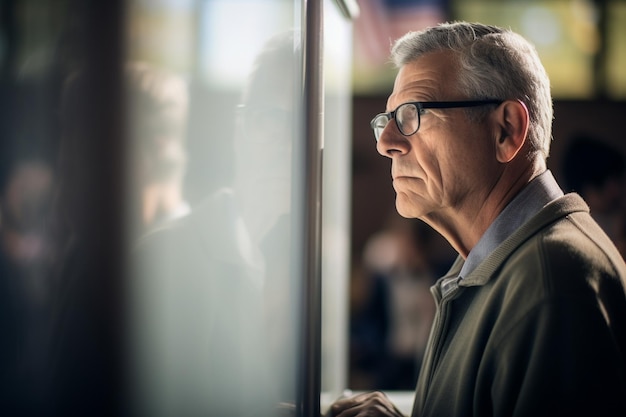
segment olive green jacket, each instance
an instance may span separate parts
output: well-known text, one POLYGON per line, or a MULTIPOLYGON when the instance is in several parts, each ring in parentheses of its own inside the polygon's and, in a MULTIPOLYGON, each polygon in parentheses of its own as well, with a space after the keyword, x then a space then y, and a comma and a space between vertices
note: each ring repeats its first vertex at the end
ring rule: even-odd
POLYGON ((446 278, 458 276, 464 260, 459 257, 448 274, 431 288, 437 304, 437 311, 416 389, 413 416, 512 416, 607 415, 626 416, 626 265, 613 244, 591 217, 587 206, 577 194, 568 194, 552 202, 510 236, 473 271, 443 297, 439 283, 446 278))

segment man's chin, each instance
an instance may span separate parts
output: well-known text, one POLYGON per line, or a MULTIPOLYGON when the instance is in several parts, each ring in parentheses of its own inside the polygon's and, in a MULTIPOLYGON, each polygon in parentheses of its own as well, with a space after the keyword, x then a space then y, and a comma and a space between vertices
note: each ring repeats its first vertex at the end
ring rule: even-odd
POLYGON ((398 195, 396 199, 396 209, 399 215, 405 218, 410 219, 423 219, 430 213, 432 213, 432 207, 416 204, 415 201, 409 201, 402 197, 398 195))
POLYGON ((405 218, 414 218, 413 211, 415 210, 409 210, 411 209, 405 205, 407 204, 401 203, 397 200, 396 201, 396 209, 399 215, 405 218))

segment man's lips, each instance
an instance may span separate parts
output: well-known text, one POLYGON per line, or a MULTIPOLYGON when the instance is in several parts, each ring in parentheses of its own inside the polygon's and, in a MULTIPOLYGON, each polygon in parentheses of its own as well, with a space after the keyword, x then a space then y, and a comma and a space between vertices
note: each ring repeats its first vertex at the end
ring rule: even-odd
POLYGON ((393 180, 404 179, 413 179, 417 178, 416 176, 406 175, 393 175, 392 178, 393 180))

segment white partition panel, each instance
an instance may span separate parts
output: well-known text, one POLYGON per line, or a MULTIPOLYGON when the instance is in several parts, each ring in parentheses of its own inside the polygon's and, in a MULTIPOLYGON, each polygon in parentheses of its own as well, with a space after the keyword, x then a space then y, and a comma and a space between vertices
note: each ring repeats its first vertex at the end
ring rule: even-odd
POLYGON ((321 282, 323 277, 332 318, 324 316, 324 385, 335 389, 345 383, 346 292, 348 252, 350 57, 351 40, 348 19, 340 18, 336 3, 269 0, 135 1, 129 3, 127 19, 128 51, 125 84, 129 139, 127 211, 129 253, 129 357, 133 414, 141 416, 273 416, 285 412, 305 416, 319 415, 322 344, 321 282), (322 134, 327 138, 322 171, 322 134), (323 107, 332 113, 325 123, 323 107), (332 33, 333 39, 324 38, 325 29, 332 33))

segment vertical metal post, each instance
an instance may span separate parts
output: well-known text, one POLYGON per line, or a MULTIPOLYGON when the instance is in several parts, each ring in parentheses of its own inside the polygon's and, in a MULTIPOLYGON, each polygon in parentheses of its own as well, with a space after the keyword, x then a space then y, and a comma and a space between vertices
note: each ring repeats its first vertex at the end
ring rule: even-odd
POLYGON ((303 246, 305 250, 303 261, 304 281, 302 288, 302 313, 303 327, 301 355, 301 373, 299 377, 302 384, 300 407, 300 415, 304 417, 320 417, 321 367, 321 221, 323 122, 323 0, 305 0, 304 81, 304 105, 305 171, 305 203, 303 208, 305 225, 303 246))

